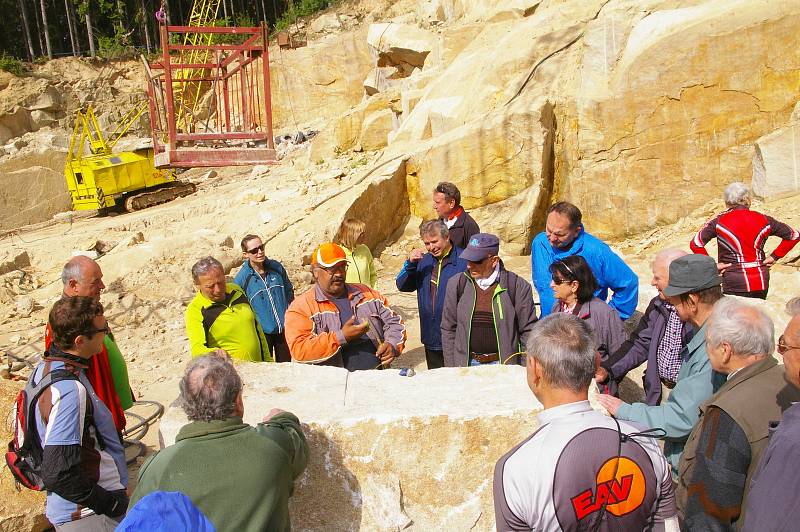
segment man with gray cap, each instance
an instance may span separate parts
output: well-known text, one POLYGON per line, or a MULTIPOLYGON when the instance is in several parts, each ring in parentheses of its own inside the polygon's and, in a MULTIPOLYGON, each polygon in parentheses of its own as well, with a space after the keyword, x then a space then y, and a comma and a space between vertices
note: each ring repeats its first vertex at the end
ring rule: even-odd
POLYGON ((531 286, 524 280, 512 272, 506 270, 499 256, 499 238, 493 234, 479 233, 471 237, 465 250, 461 253, 460 258, 467 261, 467 271, 448 280, 442 317, 442 344, 445 367, 477 366, 486 364, 511 363, 522 364, 523 340, 534 326, 536 319, 531 286))
POLYGON ((663 429, 665 442, 664 451, 673 468, 673 475, 677 474, 677 468, 686 440, 699 419, 700 405, 714 393, 725 380, 723 376, 713 370, 706 349, 706 322, 713 310, 714 306, 722 297, 721 279, 714 260, 705 255, 690 255, 673 260, 669 269, 669 283, 663 291, 669 303, 674 306, 681 321, 692 323, 697 332, 681 353, 682 365, 676 379, 676 384, 666 401, 659 406, 652 406, 642 403, 628 404, 615 397, 604 395, 598 396, 598 402, 612 414, 620 419, 638 422, 648 427, 663 429))

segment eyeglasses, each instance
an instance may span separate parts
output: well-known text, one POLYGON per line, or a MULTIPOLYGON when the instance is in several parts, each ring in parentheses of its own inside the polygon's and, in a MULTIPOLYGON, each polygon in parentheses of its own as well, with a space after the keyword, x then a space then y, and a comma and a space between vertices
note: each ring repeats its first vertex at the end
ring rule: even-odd
POLYGON ((777 350, 779 354, 783 355, 789 351, 795 349, 800 349, 800 346, 794 346, 786 344, 783 335, 779 339, 777 346, 777 350))
POLYGON ((98 328, 89 330, 82 333, 83 336, 87 336, 88 337, 93 335, 97 333, 102 333, 106 334, 110 333, 110 329, 107 323, 103 328, 98 328))
POLYGON ((263 252, 265 247, 265 243, 261 245, 251 249, 247 249, 246 253, 254 255, 258 254, 259 251, 263 252))
POLYGON ((348 267, 348 262, 341 262, 329 267, 318 266, 320 269, 331 275, 338 272, 343 272, 347 271, 348 267))

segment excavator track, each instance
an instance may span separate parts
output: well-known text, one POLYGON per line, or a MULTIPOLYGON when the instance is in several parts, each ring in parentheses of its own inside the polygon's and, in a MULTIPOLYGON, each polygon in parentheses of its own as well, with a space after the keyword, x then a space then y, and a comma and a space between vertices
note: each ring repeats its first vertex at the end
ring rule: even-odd
POLYGON ((126 211, 130 212, 143 209, 170 201, 174 199, 192 194, 197 190, 196 184, 176 181, 163 186, 155 190, 147 191, 130 196, 126 199, 124 205, 126 211))

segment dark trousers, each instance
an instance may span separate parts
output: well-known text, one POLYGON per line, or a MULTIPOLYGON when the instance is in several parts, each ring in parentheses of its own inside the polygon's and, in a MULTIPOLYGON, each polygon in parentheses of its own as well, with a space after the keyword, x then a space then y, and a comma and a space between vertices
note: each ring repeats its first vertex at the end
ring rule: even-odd
POLYGON ((276 362, 291 362, 291 357, 288 345, 286 341, 284 333, 277 333, 275 334, 265 334, 266 340, 276 362))
POLYGON ((425 347, 425 355, 428 369, 435 369, 444 367, 443 350, 432 350, 425 347))

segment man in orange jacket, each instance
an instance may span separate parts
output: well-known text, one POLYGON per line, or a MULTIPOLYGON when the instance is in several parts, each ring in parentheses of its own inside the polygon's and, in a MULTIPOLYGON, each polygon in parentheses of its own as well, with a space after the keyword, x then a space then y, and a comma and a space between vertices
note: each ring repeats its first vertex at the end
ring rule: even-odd
POLYGON ((315 285, 291 303, 285 316, 286 336, 293 362, 314 363, 343 367, 351 371, 387 367, 402 352, 406 339, 406 329, 401 317, 390 308, 386 298, 366 285, 346 283, 347 263, 345 252, 338 244, 324 243, 313 253, 312 272, 316 281, 315 285))

